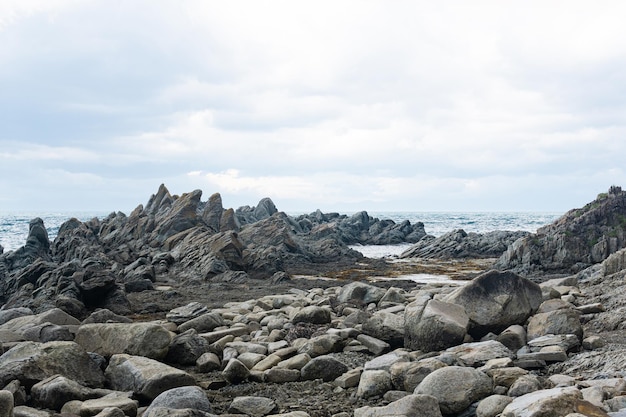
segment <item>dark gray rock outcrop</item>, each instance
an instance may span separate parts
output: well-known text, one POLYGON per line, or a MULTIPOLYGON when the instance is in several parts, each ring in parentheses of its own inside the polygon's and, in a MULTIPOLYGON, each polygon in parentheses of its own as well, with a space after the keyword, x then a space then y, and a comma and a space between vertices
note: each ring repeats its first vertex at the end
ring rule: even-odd
POLYGON ((510 270, 523 275, 536 275, 544 273, 555 274, 569 274, 579 272, 593 264, 599 263, 626 246, 626 192, 619 187, 614 186, 606 193, 601 194, 593 201, 581 208, 571 210, 550 225, 540 228, 537 232, 513 243, 497 261, 495 268, 503 270, 510 270))
POLYGON ((295 218, 277 210, 271 199, 265 197, 254 207, 245 206, 236 210, 224 209, 220 194, 212 194, 206 203, 201 200, 201 190, 174 196, 162 184, 145 206, 140 205, 128 215, 117 211, 102 219, 95 218, 86 222, 71 218, 61 226, 55 240, 51 244, 41 218, 32 220, 27 244, 18 250, 0 254, 0 303, 12 307, 26 306, 37 312, 53 307, 59 307, 78 317, 84 318, 96 308, 106 308, 118 314, 128 314, 131 308, 125 293, 153 290, 160 283, 177 283, 205 281, 240 283, 252 278, 269 279, 277 273, 315 273, 325 270, 319 266, 336 263, 346 266, 353 265, 362 258, 361 254, 349 248, 348 244, 367 244, 413 242, 425 236, 423 223, 412 225, 407 221, 397 224, 390 220, 378 220, 363 212, 350 216, 317 212, 295 218))
POLYGON ((461 229, 457 229, 436 238, 433 236, 429 235, 420 240, 414 245, 401 254, 401 258, 451 259, 468 258, 496 258, 500 256, 507 250, 508 246, 519 239, 528 235, 528 232, 520 231, 495 231, 482 234, 472 232, 468 233, 461 229))

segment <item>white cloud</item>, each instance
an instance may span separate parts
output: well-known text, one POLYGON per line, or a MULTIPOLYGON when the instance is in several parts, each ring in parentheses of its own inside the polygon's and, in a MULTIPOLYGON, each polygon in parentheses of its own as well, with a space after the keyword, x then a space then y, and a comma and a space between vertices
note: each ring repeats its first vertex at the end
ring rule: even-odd
POLYGON ((558 183, 561 197, 545 192, 535 203, 548 206, 548 199, 565 204, 582 182, 592 194, 624 179, 620 155, 626 153, 623 98, 626 80, 626 30, 620 19, 626 7, 617 1, 602 1, 592 7, 582 2, 527 2, 516 4, 485 0, 475 2, 377 1, 260 2, 142 1, 114 4, 102 1, 31 1, 0 2, 0 89, 0 110, 8 122, 0 135, 0 140, 14 140, 0 151, 2 175, 28 170, 42 162, 46 169, 57 169, 106 187, 108 178, 123 178, 143 184, 147 196, 162 182, 175 184, 178 193, 202 184, 233 196, 285 198, 294 206, 297 200, 349 205, 370 204, 392 207, 433 199, 441 207, 461 201, 489 207, 497 194, 517 201, 548 188, 547 182, 558 183))

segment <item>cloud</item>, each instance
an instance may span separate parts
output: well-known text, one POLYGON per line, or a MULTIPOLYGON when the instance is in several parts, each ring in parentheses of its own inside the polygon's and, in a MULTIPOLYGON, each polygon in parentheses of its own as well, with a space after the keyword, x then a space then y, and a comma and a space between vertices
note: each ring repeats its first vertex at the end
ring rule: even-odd
MULTIPOLYGON (((625 179, 620 156, 626 152, 623 97, 626 90, 626 30, 619 18, 626 6, 610 0, 592 8, 581 2, 506 4, 494 1, 436 3, 421 1, 321 1, 313 3, 236 1, 228 2, 142 0, 112 5, 104 1, 7 1, 0 4, 0 110, 3 121, 0 175, 24 177, 23 186, 37 189, 42 168, 82 183, 84 195, 109 193, 119 200, 121 191, 148 196, 163 182, 178 193, 197 187, 223 192, 239 203, 266 196, 283 200, 288 207, 325 205, 358 209, 357 205, 396 208, 464 206, 478 208, 527 206, 567 208, 587 192, 587 198, 625 179), (83 183, 93 179, 93 191, 83 183)), ((14 188, 5 181, 1 193, 11 194, 14 188)))

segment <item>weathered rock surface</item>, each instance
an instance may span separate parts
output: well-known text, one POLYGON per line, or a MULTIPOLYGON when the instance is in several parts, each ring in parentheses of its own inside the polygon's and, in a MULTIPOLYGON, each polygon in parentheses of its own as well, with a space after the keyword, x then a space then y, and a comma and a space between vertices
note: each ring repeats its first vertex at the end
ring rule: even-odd
POLYGON ((514 324, 524 323, 528 317, 537 310, 543 300, 541 288, 536 284, 511 272, 501 272, 492 270, 477 277, 445 298, 447 302, 462 306, 470 319, 469 332, 473 335, 480 337, 490 332, 497 333, 514 324))
POLYGON ((439 237, 429 236, 420 240, 400 255, 401 258, 449 259, 470 258, 497 258, 501 256, 513 242, 528 235, 528 232, 520 231, 496 231, 483 234, 472 232, 468 233, 461 229, 457 229, 447 233, 439 237))
POLYGON ((175 409, 189 409, 198 410, 206 412, 212 412, 212 407, 206 395, 202 389, 196 386, 185 386, 183 387, 173 388, 159 394, 152 402, 145 412, 147 413, 156 408, 175 409))
POLYGON ((77 332, 75 341, 88 351, 95 352, 106 357, 121 353, 143 356, 155 359, 163 359, 167 355, 172 338, 169 332, 161 326, 153 323, 95 323, 80 326, 77 332))
POLYGON ((430 395, 437 398, 442 414, 454 414, 465 410, 473 403, 490 395, 493 393, 493 383, 490 377, 482 372, 472 368, 454 366, 450 366, 436 370, 424 378, 415 390, 415 394, 421 394, 430 395))
POLYGON ((417 314, 409 315, 405 316, 405 347, 415 350, 421 350, 427 352, 442 350, 462 343, 466 337, 469 324, 469 318, 462 306, 437 300, 429 300, 422 310, 417 314))
POLYGON ((59 374, 86 386, 93 387, 101 387, 104 382, 104 375, 98 366, 81 346, 73 342, 54 341, 46 343, 26 342, 20 343, 9 350, 0 357, 0 386, 4 386, 12 380, 16 379, 29 388, 36 383, 55 375, 59 374))
MULTIPOLYGON (((619 250, 601 263, 573 275, 542 281, 541 288, 513 274, 493 272, 466 284, 466 300, 457 286, 443 284, 413 285, 404 282, 350 283, 343 281, 286 280, 261 288, 257 278, 299 262, 351 258, 334 226, 318 224, 311 236, 313 220, 299 222, 277 211, 269 199, 237 213, 223 209, 218 195, 203 203, 198 192, 172 197, 164 187, 147 204, 127 216, 113 213, 108 219, 67 223, 68 233, 50 248, 50 259, 37 259, 19 271, 11 271, 0 261, 0 285, 10 301, 0 312, 0 344, 0 385, 11 398, 16 416, 52 416, 52 408, 67 415, 130 416, 206 416, 244 412, 250 415, 278 414, 286 417, 370 415, 495 416, 580 414, 604 417, 603 410, 617 411, 626 407, 624 328, 626 256, 619 250), (84 349, 102 334, 89 335, 90 326, 115 327, 119 337, 107 336, 110 351, 98 350, 101 342, 84 349), (106 302, 141 310, 134 320, 161 320, 134 324, 105 306, 106 302), (157 290, 124 296, 124 285, 141 280, 152 283, 157 290), (25 338, 75 337, 78 342, 21 342, 25 338), (428 324, 431 329, 417 346, 415 326, 428 324), (433 345, 449 332, 455 335, 443 345, 433 345), (206 302, 222 296, 222 308, 206 302), (76 319, 101 308, 82 323, 76 319), (68 256, 60 267, 55 256, 68 256), (30 310, 11 308, 23 302, 30 310), (558 391, 543 392, 554 385, 558 391)), ((381 225, 361 213, 351 217, 345 230, 353 236, 378 234, 381 225)))
POLYGON ((173 388, 189 385, 194 385, 195 381, 192 376, 185 372, 151 359, 139 356, 133 356, 125 354, 117 354, 112 356, 105 372, 106 379, 109 385, 114 389, 120 391, 131 391, 141 398, 152 400, 163 392, 173 388))
POLYGON ((570 210, 553 224, 540 228, 537 232, 513 243, 499 259, 495 265, 495 269, 510 270, 525 275, 537 275, 541 273, 561 273, 570 274, 579 272, 593 264, 599 263, 626 246, 626 193, 619 187, 611 187, 608 193, 599 195, 594 201, 579 209, 570 210))
POLYGON ((117 211, 102 219, 95 218, 85 223, 72 218, 61 226, 55 240, 51 244, 41 218, 32 220, 26 246, 0 255, 0 303, 12 307, 28 307, 37 313, 56 306, 81 319, 97 308, 106 308, 118 314, 129 315, 131 306, 126 293, 156 290, 159 282, 204 280, 220 282, 248 281, 249 277, 267 279, 278 273, 314 273, 328 268, 321 266, 329 263, 352 264, 362 258, 361 254, 348 248, 347 244, 387 244, 419 241, 425 234, 422 223, 413 225, 407 221, 397 224, 390 220, 379 220, 363 212, 350 216, 317 212, 295 218, 278 211, 269 198, 262 199, 256 207, 242 207, 236 210, 223 209, 220 194, 213 194, 206 203, 201 200, 202 192, 197 190, 177 196, 171 194, 163 184, 144 206, 140 205, 129 215, 117 211))
POLYGON ((373 407, 367 406, 355 409, 354 417, 380 417, 395 416, 418 417, 441 417, 441 413, 438 401, 435 397, 427 395, 418 395, 412 394, 393 402, 386 406, 378 407, 373 407))

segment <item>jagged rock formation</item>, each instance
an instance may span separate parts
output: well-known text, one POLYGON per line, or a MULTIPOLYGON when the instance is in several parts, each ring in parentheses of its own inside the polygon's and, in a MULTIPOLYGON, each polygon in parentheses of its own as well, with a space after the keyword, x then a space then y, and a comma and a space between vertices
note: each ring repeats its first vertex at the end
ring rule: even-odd
POLYGON ((482 234, 473 232, 467 233, 462 229, 456 229, 437 238, 431 235, 426 236, 420 240, 414 245, 401 254, 401 258, 449 259, 470 258, 498 258, 508 247, 508 246, 520 238, 527 236, 530 233, 522 231, 495 231, 482 234))
POLYGON ((356 213, 351 216, 341 215, 337 213, 329 213, 325 214, 318 210, 311 214, 299 216, 295 219, 302 231, 321 238, 330 236, 348 245, 359 244, 381 245, 383 244, 414 243, 426 236, 423 223, 411 224, 408 220, 397 224, 391 220, 381 220, 371 217, 364 211, 356 213))
POLYGON ((223 208, 220 194, 214 194, 205 202, 201 201, 202 193, 199 189, 179 196, 173 195, 162 184, 145 206, 140 205, 128 215, 117 211, 102 219, 95 218, 85 223, 72 218, 62 225, 55 240, 51 244, 41 218, 32 220, 26 245, 18 250, 0 255, 0 303, 11 307, 26 306, 38 312, 53 307, 60 307, 80 317, 93 308, 108 308, 118 314, 127 314, 130 307, 125 293, 153 289, 156 282, 175 283, 198 280, 214 280, 218 282, 242 282, 250 278, 268 278, 279 272, 316 271, 319 265, 332 263, 353 264, 363 256, 348 248, 347 244, 395 243, 418 240, 425 235, 423 224, 411 225, 408 221, 396 224, 392 221, 373 218, 365 212, 350 216, 317 212, 295 218, 278 211, 271 199, 263 198, 256 207, 245 206, 236 210, 223 208))
POLYGON ((626 193, 619 187, 614 186, 606 193, 601 194, 593 201, 581 208, 570 210, 553 224, 540 228, 537 232, 513 243, 499 259, 494 267, 504 270, 510 270, 526 276, 545 274, 567 274, 576 273, 594 264, 601 262, 612 254, 626 246, 626 193))

